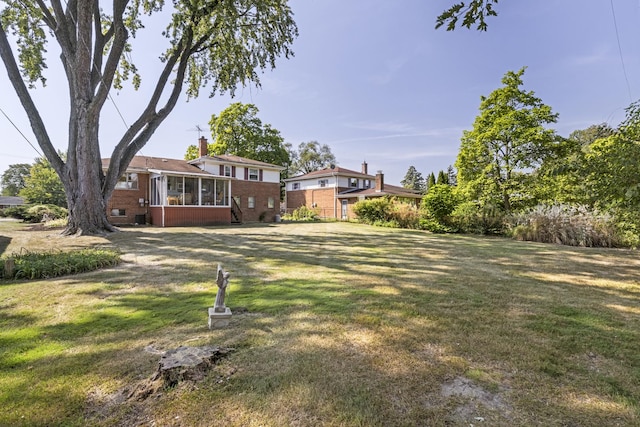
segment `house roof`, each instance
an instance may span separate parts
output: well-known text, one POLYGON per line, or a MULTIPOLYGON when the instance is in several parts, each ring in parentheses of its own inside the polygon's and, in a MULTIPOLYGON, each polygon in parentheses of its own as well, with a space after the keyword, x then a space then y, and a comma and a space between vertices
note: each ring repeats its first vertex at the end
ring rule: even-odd
POLYGON ((382 191, 378 191, 374 188, 364 189, 356 189, 343 191, 337 195, 337 198, 351 198, 360 196, 371 197, 393 196, 397 197, 406 198, 422 199, 423 195, 413 190, 388 184, 384 184, 382 191))
POLYGON ((284 170, 284 167, 264 162, 233 155, 224 154, 226 155, 210 155, 204 156, 194 160, 189 161, 189 163, 194 164, 208 160, 212 160, 217 162, 230 164, 234 164, 242 166, 253 166, 261 168, 267 168, 280 170, 284 170))
POLYGON ((20 197, 14 196, 0 196, 0 206, 15 206, 24 204, 24 200, 20 197))
MULTIPOLYGON (((184 160, 163 158, 144 156, 135 156, 130 163, 127 170, 131 172, 146 172, 150 170, 191 174, 209 174, 184 160)), ((109 165, 110 159, 102 159, 102 166, 106 169, 109 165)))
POLYGON ((375 176, 370 175, 355 171, 339 167, 328 168, 293 177, 289 179, 285 180, 286 182, 293 181, 330 176, 338 175, 343 176, 355 177, 374 180, 375 176))

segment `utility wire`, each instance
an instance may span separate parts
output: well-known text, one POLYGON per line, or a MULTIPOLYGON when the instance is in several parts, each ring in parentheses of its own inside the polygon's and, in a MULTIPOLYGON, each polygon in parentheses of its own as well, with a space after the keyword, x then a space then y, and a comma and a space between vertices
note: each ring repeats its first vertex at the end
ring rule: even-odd
POLYGON ((0 111, 11 124, 33 149, 38 153, 40 157, 44 157, 43 155, 31 142, 18 127, 9 117, 0 106, 0 111))
POLYGON ((610 0, 610 2, 612 13, 614 26, 617 40, 618 48, 622 66, 623 73, 625 78, 627 88, 630 102, 633 102, 633 99, 630 85, 626 70, 622 52, 619 34, 613 0, 610 0))

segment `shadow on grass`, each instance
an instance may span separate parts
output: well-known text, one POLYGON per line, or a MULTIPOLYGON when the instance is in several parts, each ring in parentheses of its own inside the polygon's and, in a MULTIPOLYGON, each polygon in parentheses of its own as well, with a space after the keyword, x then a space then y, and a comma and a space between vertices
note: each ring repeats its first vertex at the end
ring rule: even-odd
MULTIPOLYGON (((185 424, 204 413, 213 418, 224 403, 245 407, 246 414, 262 413, 269 425, 279 421, 269 408, 294 408, 279 420, 285 423, 368 425, 438 424, 455 412, 457 407, 440 393, 440 385, 476 366, 506 378, 513 389, 514 414, 497 413, 484 416, 498 425, 537 413, 535 422, 592 423, 606 421, 607 415, 566 407, 562 393, 576 390, 637 409, 640 378, 638 315, 628 315, 611 306, 640 307, 640 293, 632 287, 613 289, 589 285, 596 280, 628 280, 637 276, 637 263, 632 253, 556 247, 471 236, 438 236, 415 232, 335 225, 286 225, 193 229, 128 229, 110 239, 131 259, 122 266, 65 279, 65 289, 85 296, 90 307, 78 311, 71 319, 40 327, 31 334, 19 333, 37 320, 37 314, 0 317, 9 351, 2 354, 13 363, 0 365, 0 373, 10 378, 17 371, 30 372, 3 387, 3 401, 10 409, 2 422, 13 422, 30 400, 51 404, 43 390, 60 387, 70 395, 54 394, 67 413, 41 414, 33 423, 46 424, 63 420, 82 425, 82 400, 93 381, 146 377, 158 357, 142 353, 140 341, 176 347, 195 337, 240 347, 232 361, 243 368, 223 391, 213 383, 194 392, 203 403, 197 414, 183 414, 185 424), (227 306, 247 308, 248 314, 235 315, 229 329, 211 332, 206 330, 206 310, 215 299, 215 269, 219 262, 232 274, 227 306), (618 371, 587 375, 575 358, 592 352, 625 368, 623 377, 618 371), (66 375, 74 375, 81 384, 59 386, 66 375), (532 402, 518 412, 519 393, 532 402), (26 387, 33 377, 40 377, 42 386, 26 387), (620 262, 607 269, 612 252, 620 262), (541 380, 548 384, 531 391, 541 380)), ((161 400, 163 405, 180 413, 185 394, 161 400)), ((217 414, 222 423, 224 411, 217 414)))

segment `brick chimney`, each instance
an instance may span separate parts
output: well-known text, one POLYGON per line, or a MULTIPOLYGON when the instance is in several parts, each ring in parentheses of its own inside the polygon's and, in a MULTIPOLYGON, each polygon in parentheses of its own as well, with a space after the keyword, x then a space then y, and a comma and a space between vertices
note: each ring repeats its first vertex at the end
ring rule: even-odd
POLYGON ((362 164, 362 168, 361 170, 363 174, 367 175, 368 173, 368 165, 366 161, 365 160, 362 164))
POLYGON ((208 148, 207 139, 204 137, 200 137, 199 140, 199 157, 204 157, 208 155, 208 148))
POLYGON ((375 191, 378 192, 382 192, 384 189, 384 175, 382 170, 378 170, 376 174, 375 191))

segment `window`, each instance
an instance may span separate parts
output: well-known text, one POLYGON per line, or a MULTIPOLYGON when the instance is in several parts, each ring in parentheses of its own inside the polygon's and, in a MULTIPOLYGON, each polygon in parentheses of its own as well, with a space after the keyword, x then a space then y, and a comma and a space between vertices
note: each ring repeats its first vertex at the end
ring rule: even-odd
POLYGON ((322 179, 318 181, 319 186, 322 187, 326 187, 328 184, 328 179, 322 179))
POLYGON ((231 175, 231 166, 229 165, 225 165, 224 168, 224 176, 230 177, 231 175))
POLYGON ((300 183, 295 182, 297 183, 292 183, 292 190, 299 190, 300 188, 300 183))
POLYGON ((111 216, 126 216, 126 212, 125 209, 121 209, 115 208, 111 210, 111 216))
POLYGON ((356 178, 350 178, 349 182, 349 186, 355 188, 359 187, 358 186, 358 179, 356 178))
POLYGON ((268 200, 268 207, 269 209, 273 209, 275 206, 274 198, 273 197, 269 197, 268 200))
POLYGON ((259 173, 258 169, 250 168, 249 167, 248 179, 254 181, 258 181, 259 179, 259 173))
POLYGON ((248 208, 255 208, 255 197, 253 196, 249 196, 248 199, 248 208))
POLYGON ((138 177, 136 173, 126 173, 121 176, 116 184, 115 189, 138 189, 138 177))
POLYGON ((364 188, 371 188, 371 181, 369 179, 365 179, 367 180, 364 180, 364 188))

